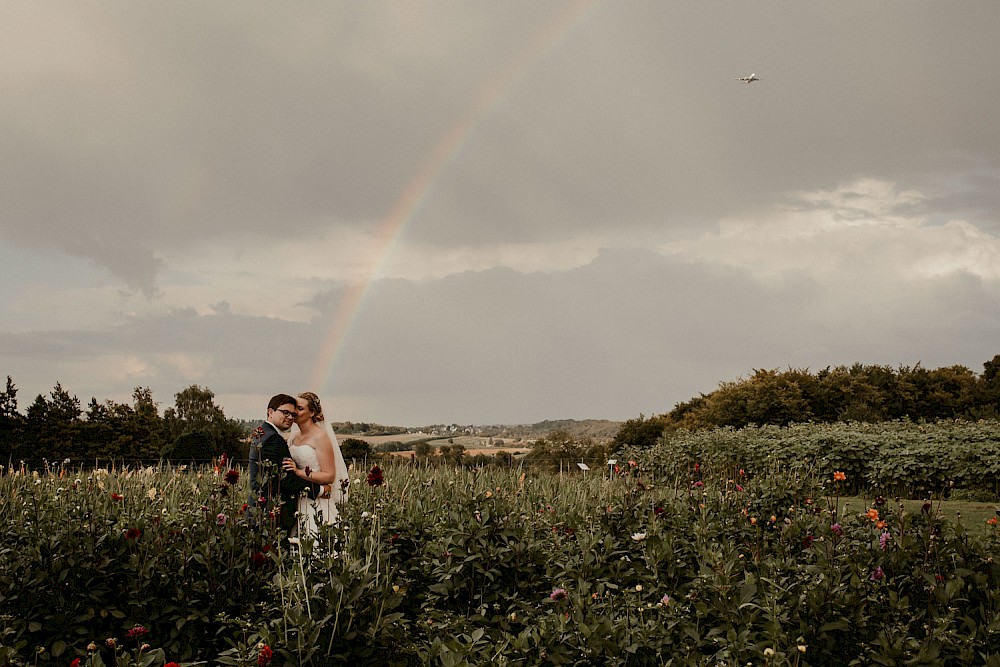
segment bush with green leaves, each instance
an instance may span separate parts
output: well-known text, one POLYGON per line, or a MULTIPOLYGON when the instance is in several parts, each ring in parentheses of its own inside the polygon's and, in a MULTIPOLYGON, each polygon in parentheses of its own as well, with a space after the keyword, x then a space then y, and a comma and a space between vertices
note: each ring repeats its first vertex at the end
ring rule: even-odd
POLYGON ((352 470, 352 489, 339 520, 293 550, 267 549, 277 538, 265 514, 244 514, 245 478, 230 486, 212 470, 120 470, 65 477, 19 471, 0 477, 5 534, 0 579, 4 616, 0 622, 0 664, 31 664, 40 648, 56 663, 101 655, 105 665, 115 658, 102 643, 143 626, 147 660, 253 666, 266 653, 271 665, 493 665, 689 665, 1000 664, 1000 566, 994 562, 1000 543, 995 526, 968 527, 945 519, 938 503, 912 513, 879 496, 849 511, 838 500, 852 482, 817 462, 769 460, 755 466, 719 455, 669 468, 640 458, 624 463, 614 480, 595 474, 562 475, 496 468, 426 467, 388 461, 383 467, 384 485, 368 487, 365 469, 352 470))

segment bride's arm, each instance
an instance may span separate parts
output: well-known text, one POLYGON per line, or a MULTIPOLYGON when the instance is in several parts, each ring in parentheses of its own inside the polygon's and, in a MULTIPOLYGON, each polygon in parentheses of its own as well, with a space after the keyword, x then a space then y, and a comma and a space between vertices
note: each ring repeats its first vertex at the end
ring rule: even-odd
MULTIPOLYGON (((330 484, 335 477, 335 473, 331 467, 330 471, 326 471, 326 464, 323 457, 320 453, 320 446, 316 450, 321 470, 314 470, 307 467, 302 468, 298 468, 294 460, 290 458, 285 459, 283 463, 284 470, 288 471, 305 480, 318 484, 330 484)), ((331 462, 332 460, 332 451, 331 453, 331 462)))
POLYGON ((336 464, 332 442, 327 434, 324 432, 316 443, 315 449, 320 467, 322 472, 319 473, 313 472, 313 480, 325 484, 329 484, 334 482, 336 478, 336 464))

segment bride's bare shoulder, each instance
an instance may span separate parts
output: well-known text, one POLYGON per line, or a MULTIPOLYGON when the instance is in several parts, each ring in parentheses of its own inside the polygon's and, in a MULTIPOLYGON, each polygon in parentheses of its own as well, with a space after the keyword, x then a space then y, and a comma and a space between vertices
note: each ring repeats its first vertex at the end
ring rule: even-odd
POLYGON ((329 435, 325 430, 321 430, 318 434, 314 441, 314 447, 320 448, 321 447, 328 448, 332 449, 333 443, 329 435))

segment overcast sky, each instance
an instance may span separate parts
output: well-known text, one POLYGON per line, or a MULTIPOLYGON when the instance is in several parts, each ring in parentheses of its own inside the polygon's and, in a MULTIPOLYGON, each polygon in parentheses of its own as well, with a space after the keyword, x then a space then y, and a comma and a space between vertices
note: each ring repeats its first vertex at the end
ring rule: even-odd
POLYGON ((229 416, 257 418, 273 392, 319 392, 329 418, 400 425, 526 423, 547 419, 624 418, 656 414, 758 368, 821 368, 850 363, 981 367, 1000 350, 1000 3, 881 2, 743 3, 470 1, 273 3, 236 1, 143 3, 129 1, 0 3, 0 146, 0 374, 14 377, 21 410, 59 382, 85 404, 93 397, 128 402, 134 386, 150 387, 162 410, 189 384, 209 386, 229 416), (754 71, 760 82, 736 81, 754 71))

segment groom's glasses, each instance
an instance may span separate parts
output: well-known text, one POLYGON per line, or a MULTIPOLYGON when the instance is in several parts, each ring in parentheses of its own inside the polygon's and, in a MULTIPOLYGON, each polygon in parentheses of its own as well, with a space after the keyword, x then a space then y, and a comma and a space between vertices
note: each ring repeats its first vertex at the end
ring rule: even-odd
POLYGON ((296 412, 278 408, 278 412, 282 413, 285 417, 290 417, 294 418, 296 416, 296 412))

